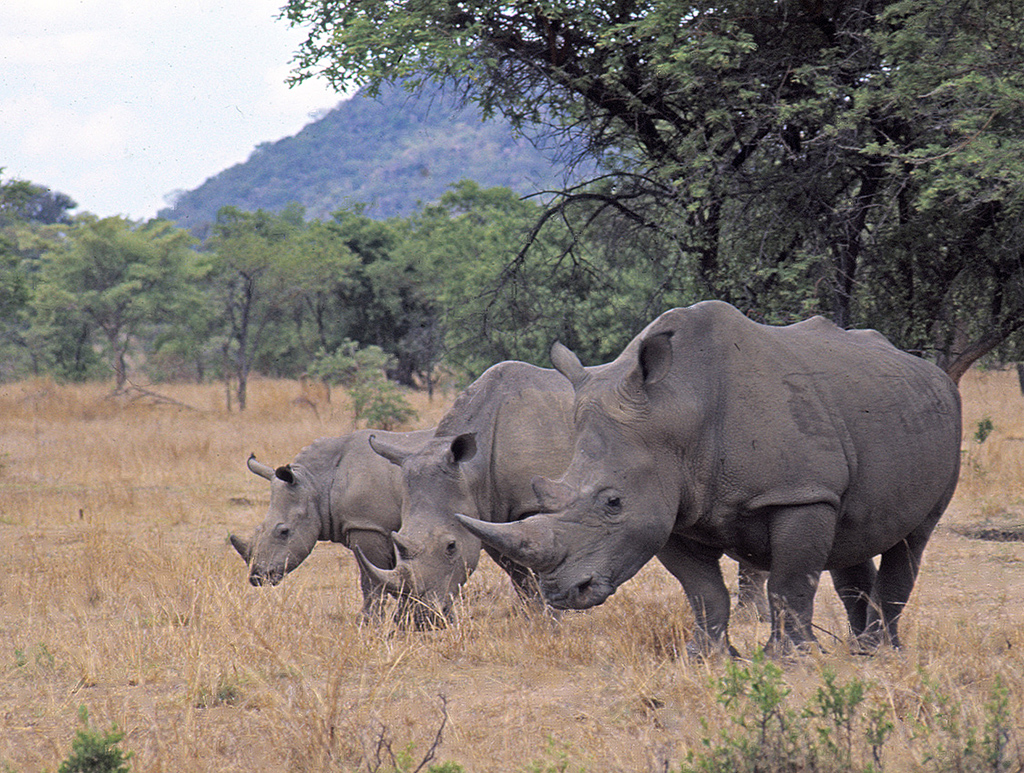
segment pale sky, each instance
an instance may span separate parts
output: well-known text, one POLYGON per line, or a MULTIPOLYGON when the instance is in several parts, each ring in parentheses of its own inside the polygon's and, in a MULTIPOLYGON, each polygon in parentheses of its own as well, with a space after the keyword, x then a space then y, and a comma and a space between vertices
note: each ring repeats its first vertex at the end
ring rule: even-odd
POLYGON ((147 220, 168 204, 166 196, 174 191, 192 189, 225 168, 245 160, 257 145, 295 134, 321 111, 334 107, 342 98, 319 79, 291 89, 284 82, 292 68, 291 59, 304 33, 276 17, 283 0, 0 0, 0 163, 2 180, 25 179, 68 195, 80 205, 77 211, 147 220))

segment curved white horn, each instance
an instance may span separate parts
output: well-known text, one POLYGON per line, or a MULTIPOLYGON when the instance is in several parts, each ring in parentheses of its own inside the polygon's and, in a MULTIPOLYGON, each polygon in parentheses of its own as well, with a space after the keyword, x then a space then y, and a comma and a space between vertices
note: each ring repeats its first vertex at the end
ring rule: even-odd
POLYGON ((231 544, 247 564, 249 563, 251 556, 251 547, 245 540, 231 533, 229 537, 231 544))
POLYGON ((382 569, 371 562, 365 555, 361 548, 357 545, 354 550, 355 555, 362 571, 376 586, 384 588, 393 594, 400 594, 406 586, 405 576, 408 572, 400 568, 392 569, 382 569))
POLYGON ((462 526, 484 543, 516 562, 541 572, 552 569, 565 558, 566 551, 558 546, 550 516, 542 515, 531 516, 521 521, 499 524, 481 521, 458 513, 454 515, 462 526))
POLYGON ((254 452, 252 453, 247 461, 247 466, 250 471, 268 480, 272 480, 275 476, 275 472, 273 468, 256 460, 254 452))
POLYGON ((368 442, 373 451, 382 457, 394 464, 400 466, 413 452, 382 440, 380 440, 374 435, 368 436, 368 442))

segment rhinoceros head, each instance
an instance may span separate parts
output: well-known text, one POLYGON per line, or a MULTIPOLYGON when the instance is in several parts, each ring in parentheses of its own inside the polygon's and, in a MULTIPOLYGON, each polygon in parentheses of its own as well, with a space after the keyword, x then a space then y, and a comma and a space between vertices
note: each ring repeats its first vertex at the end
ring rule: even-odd
POLYGON ((400 531, 392 534, 395 551, 394 569, 381 569, 360 557, 364 572, 391 592, 414 600, 447 616, 452 603, 478 562, 481 546, 480 541, 457 522, 453 513, 460 511, 473 512, 473 501, 463 468, 477 453, 475 437, 471 432, 457 436, 435 437, 418 450, 412 452, 388 444, 371 436, 370 445, 379 454, 401 468, 404 486, 400 531))
POLYGON ((656 336, 645 346, 631 346, 612 364, 585 369, 570 351, 556 344, 551 356, 556 368, 569 378, 576 392, 575 456, 560 481, 535 478, 533 483, 538 499, 548 511, 510 524, 490 524, 459 516, 459 521, 486 544, 537 572, 545 598, 553 607, 582 609, 600 604, 659 551, 671 534, 678 508, 678 484, 673 466, 660 461, 658 445, 652 442, 649 424, 652 414, 648 390, 655 389, 672 362, 668 336, 656 336))
POLYGON ((248 542, 234 535, 230 538, 232 544, 249 566, 249 580, 252 585, 277 584, 309 555, 321 534, 321 517, 316 488, 304 468, 298 465, 287 465, 274 469, 257 461, 253 455, 246 464, 251 471, 271 482, 271 495, 269 508, 263 522, 257 526, 253 538, 248 542))

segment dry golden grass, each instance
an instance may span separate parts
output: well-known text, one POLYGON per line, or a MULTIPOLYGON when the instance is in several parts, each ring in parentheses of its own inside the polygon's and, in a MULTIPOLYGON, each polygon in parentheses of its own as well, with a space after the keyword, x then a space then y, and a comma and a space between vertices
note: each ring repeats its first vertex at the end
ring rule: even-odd
MULTIPOLYGON (((118 724, 136 771, 265 771, 376 770, 382 736, 396 753, 411 745, 417 761, 434 741, 446 699, 448 719, 437 760, 453 760, 472 772, 546 769, 648 771, 676 765, 703 735, 702 718, 715 729, 725 721, 710 682, 724 666, 679 658, 693 621, 676 582, 653 561, 601 608, 555 620, 521 611, 502 573, 483 560, 459 608, 457 626, 418 634, 360 624, 356 564, 346 549, 324 543, 277 588, 251 588, 243 565, 225 539, 229 531, 248 533, 263 514, 269 489, 243 465, 251 450, 271 465, 290 460, 311 439, 352 429, 340 395, 329 405, 293 382, 257 381, 251 386, 249 411, 229 414, 222 390, 208 386, 164 386, 155 390, 191 408, 146 398, 110 397, 106 386, 61 387, 42 380, 0 386, 0 765, 19 771, 54 770, 68 752, 83 704, 99 729, 118 724)), ((1024 522, 1024 402, 1012 372, 978 372, 965 377, 965 468, 961 489, 925 557, 925 566, 904 620, 905 650, 856 659, 823 633, 827 651, 787 666, 786 679, 797 695, 810 695, 820 682, 821 667, 866 680, 897 729, 887 752, 888 770, 915 769, 923 751, 899 751, 930 707, 925 696, 930 681, 980 717, 997 676, 1010 690, 1011 717, 1024 717, 1024 543, 989 543, 961 535, 975 525, 1007 527, 1024 522), (978 422, 988 416, 995 428, 984 444, 972 439, 978 422)), ((823 585, 815 620, 822 629, 840 634, 845 626, 833 592, 823 585)), ((733 641, 747 655, 768 636, 763 622, 735 619, 733 641)), ((419 428, 435 424, 450 401, 416 396, 419 428)))

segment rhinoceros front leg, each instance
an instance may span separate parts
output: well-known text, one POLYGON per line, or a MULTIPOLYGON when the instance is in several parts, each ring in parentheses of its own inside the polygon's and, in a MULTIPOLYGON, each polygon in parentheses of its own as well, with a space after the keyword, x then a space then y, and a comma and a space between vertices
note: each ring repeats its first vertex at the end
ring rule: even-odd
POLYGON ((721 571, 720 562, 722 551, 673 535, 657 555, 658 560, 679 580, 695 614, 696 624, 693 641, 686 646, 691 655, 700 656, 725 653, 735 656, 739 653, 729 644, 727 631, 730 611, 730 596, 721 571))
POLYGON ((819 504, 780 508, 771 514, 769 528, 771 552, 771 563, 767 589, 771 607, 772 633, 766 649, 773 654, 784 654, 794 648, 801 648, 816 642, 812 627, 814 598, 824 566, 833 544, 836 522, 836 512, 834 506, 819 504))
MULTIPOLYGON (((382 533, 370 530, 351 530, 346 537, 346 544, 354 551, 358 546, 367 558, 377 567, 389 569, 394 567, 394 549, 391 539, 382 533)), ((386 588, 377 584, 360 566, 360 586, 363 598, 362 614, 366 619, 380 620, 383 616, 386 588)))

